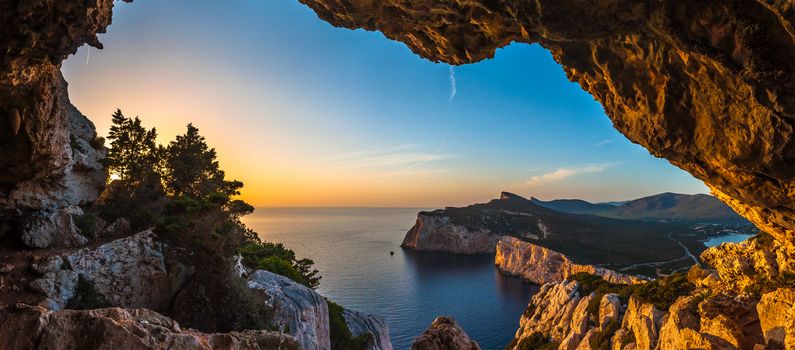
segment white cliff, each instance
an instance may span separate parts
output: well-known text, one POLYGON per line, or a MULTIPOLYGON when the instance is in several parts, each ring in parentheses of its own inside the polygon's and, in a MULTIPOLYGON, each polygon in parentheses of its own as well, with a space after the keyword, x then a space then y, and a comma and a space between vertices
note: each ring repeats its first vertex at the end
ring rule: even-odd
POLYGON ((495 265, 503 272, 507 274, 517 276, 537 284, 544 284, 552 282, 559 282, 574 274, 582 272, 600 276, 607 281, 613 283, 636 283, 644 281, 637 277, 623 274, 607 269, 599 267, 574 263, 569 258, 562 254, 529 242, 513 237, 505 236, 496 243, 495 265))
POLYGON ((364 314, 354 310, 344 309, 343 316, 351 333, 355 337, 366 333, 373 334, 373 345, 367 350, 392 350, 392 346, 386 321, 382 317, 364 314))
POLYGON ((493 233, 487 229, 472 230, 462 225, 452 223, 450 218, 444 215, 421 212, 417 217, 416 223, 407 233, 400 247, 421 251, 428 251, 449 252, 461 254, 477 254, 494 252, 496 243, 501 236, 493 233))

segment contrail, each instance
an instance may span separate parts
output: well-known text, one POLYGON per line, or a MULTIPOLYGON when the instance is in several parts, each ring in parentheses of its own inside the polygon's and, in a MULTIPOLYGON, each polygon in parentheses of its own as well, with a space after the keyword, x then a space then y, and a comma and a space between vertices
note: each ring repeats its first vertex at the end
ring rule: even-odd
POLYGON ((92 47, 88 46, 87 47, 87 54, 86 63, 84 64, 88 65, 89 64, 90 56, 90 48, 92 47))
POLYGON ((450 106, 452 102, 456 95, 457 91, 456 81, 455 74, 454 66, 450 65, 449 68, 450 93, 448 101, 448 107, 450 106))

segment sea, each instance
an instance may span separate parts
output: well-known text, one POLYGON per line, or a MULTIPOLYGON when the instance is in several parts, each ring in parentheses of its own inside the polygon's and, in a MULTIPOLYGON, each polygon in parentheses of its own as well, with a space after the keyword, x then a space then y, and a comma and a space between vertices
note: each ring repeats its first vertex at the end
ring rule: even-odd
MULTIPOLYGON (((242 220, 266 241, 281 242, 294 251, 299 258, 311 258, 322 276, 318 293, 350 309, 382 316, 387 322, 393 346, 397 350, 409 349, 411 342, 427 328, 437 316, 444 315, 454 317, 465 331, 485 349, 504 349, 514 336, 519 324, 519 320, 531 297, 540 288, 517 278, 503 275, 495 268, 493 254, 471 256, 403 250, 400 245, 407 231, 412 227, 421 208, 402 209, 386 208, 260 208, 242 220)), ((724 242, 745 240, 749 235, 731 234, 713 237, 704 244, 711 247, 724 242)))
POLYGON ((406 233, 415 222, 417 213, 424 209, 342 208, 258 208, 254 213, 244 218, 246 225, 258 232, 263 240, 283 243, 300 257, 311 258, 323 277, 317 290, 320 294, 350 309, 382 316, 387 322, 394 349, 409 349, 414 338, 419 335, 440 315, 452 316, 472 339, 477 341, 483 349, 503 349, 514 336, 519 324, 519 320, 537 286, 499 273, 495 267, 493 255, 468 256, 440 253, 416 252, 402 249, 400 245, 406 233))

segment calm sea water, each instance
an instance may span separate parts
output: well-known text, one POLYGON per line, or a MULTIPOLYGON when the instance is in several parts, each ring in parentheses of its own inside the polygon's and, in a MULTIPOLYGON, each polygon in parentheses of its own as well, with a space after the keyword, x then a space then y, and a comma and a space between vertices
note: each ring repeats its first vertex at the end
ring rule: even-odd
POLYGON ((724 242, 737 243, 744 241, 753 236, 748 234, 728 234, 730 235, 715 236, 704 242, 704 245, 708 247, 713 247, 719 245, 724 242))
POLYGON ((520 317, 537 286, 525 283, 515 278, 501 275, 495 268, 493 255, 472 256, 404 251, 399 246, 406 232, 413 224, 420 209, 323 209, 261 208, 244 220, 247 225, 258 232, 263 240, 281 242, 295 251, 298 256, 312 258, 323 277, 317 292, 347 307, 367 313, 383 316, 389 325, 394 349, 408 349, 413 338, 419 335, 439 315, 453 316, 470 336, 479 342, 483 349, 501 349, 513 338, 520 317))

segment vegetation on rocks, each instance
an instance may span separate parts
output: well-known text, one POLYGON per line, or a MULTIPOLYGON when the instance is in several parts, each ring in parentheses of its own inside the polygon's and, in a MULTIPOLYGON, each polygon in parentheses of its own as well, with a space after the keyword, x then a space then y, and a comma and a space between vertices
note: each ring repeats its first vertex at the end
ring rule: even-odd
POLYGON ((695 285, 689 281, 686 273, 679 272, 641 284, 631 285, 610 283, 598 276, 585 273, 579 273, 571 276, 567 279, 579 281, 579 295, 588 295, 594 292, 594 296, 590 301, 587 308, 588 312, 598 318, 599 314, 599 304, 604 294, 611 293, 616 293, 624 304, 633 296, 643 303, 652 303, 660 310, 667 310, 675 302, 678 297, 688 294, 695 289, 695 285))
POLYGON ((87 222, 79 224, 87 229, 92 225, 88 217, 95 215, 107 222, 123 217, 129 220, 131 228, 135 231, 153 227, 160 238, 174 249, 171 254, 177 264, 192 266, 194 271, 178 292, 166 313, 188 326, 211 332, 269 328, 272 312, 261 296, 246 287, 245 282, 232 272, 233 257, 238 254, 243 255, 245 264, 252 268, 268 270, 285 276, 311 287, 316 287, 320 279, 310 259, 296 259, 294 252, 279 244, 262 242, 256 233, 241 222, 240 217, 254 212, 252 206, 237 198, 243 185, 240 181, 228 180, 217 159, 216 151, 208 145, 195 126, 188 124, 185 132, 165 146, 156 144, 156 129, 146 129, 139 118, 128 118, 118 109, 113 115, 111 130, 109 134, 110 147, 105 164, 113 180, 86 216, 87 222))
POLYGON ((331 300, 327 300, 329 315, 329 323, 331 343, 331 349, 336 350, 364 350, 369 349, 374 340, 374 336, 369 333, 364 333, 357 336, 353 336, 344 318, 343 314, 344 308, 331 300))
POLYGON ((105 299, 103 295, 97 292, 93 283, 82 275, 79 275, 75 290, 75 295, 67 302, 66 309, 84 310, 102 308, 110 306, 110 303, 105 299))
POLYGON ((515 338, 506 346, 506 349, 527 350, 551 350, 558 349, 560 343, 550 341, 547 336, 540 332, 535 332, 528 337, 526 337, 521 339, 515 338))

